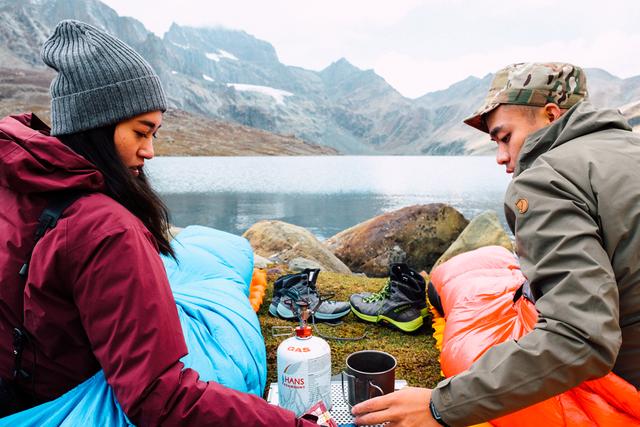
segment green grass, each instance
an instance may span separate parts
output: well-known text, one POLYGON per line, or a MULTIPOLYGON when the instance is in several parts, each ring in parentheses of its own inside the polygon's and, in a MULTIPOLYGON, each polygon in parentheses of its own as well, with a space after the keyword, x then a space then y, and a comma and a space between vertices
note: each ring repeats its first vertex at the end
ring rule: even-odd
MULTIPOLYGON (((331 347, 332 374, 337 374, 344 366, 346 356, 353 352, 366 349, 382 350, 391 354, 398 360, 396 379, 405 379, 410 386, 433 388, 442 378, 440 374, 439 353, 435 346, 435 341, 432 337, 431 318, 427 317, 423 326, 412 334, 406 334, 387 326, 370 324, 360 320, 351 312, 341 324, 333 327, 318 323, 318 328, 323 334, 346 337, 360 336, 366 328, 367 338, 353 342, 328 341, 331 347)), ((318 290, 322 293, 335 292, 335 300, 348 301, 349 296, 354 293, 368 291, 376 291, 385 284, 387 279, 373 279, 355 275, 346 275, 321 271, 318 278, 318 290)), ((278 275, 270 275, 268 278, 269 284, 264 301, 258 313, 266 344, 268 371, 268 384, 276 381, 277 372, 276 363, 276 354, 278 346, 286 337, 272 337, 272 326, 296 326, 296 323, 274 318, 267 313, 271 298, 273 282, 278 275)))

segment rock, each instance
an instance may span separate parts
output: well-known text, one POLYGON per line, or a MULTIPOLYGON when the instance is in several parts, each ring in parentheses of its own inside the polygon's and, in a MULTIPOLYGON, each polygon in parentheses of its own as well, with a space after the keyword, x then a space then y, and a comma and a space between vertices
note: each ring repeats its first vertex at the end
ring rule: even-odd
POLYGON ((284 274, 286 272, 285 271, 282 267, 278 266, 274 266, 276 267, 269 268, 267 271, 267 275, 268 281, 273 281, 278 277, 284 274))
POLYGON ((254 253, 254 268, 266 269, 269 265, 274 263, 272 261, 266 258, 254 253))
POLYGON ((325 270, 320 264, 315 261, 299 257, 298 257, 291 260, 288 265, 289 269, 295 272, 298 272, 308 268, 309 269, 316 269, 325 270))
POLYGON ((437 261, 434 265, 434 268, 453 257, 459 254, 480 248, 481 247, 494 245, 501 246, 513 251, 513 244, 511 239, 501 224, 496 213, 489 210, 475 217, 446 251, 437 261))
POLYGON ((394 246, 394 247, 390 249, 389 254, 389 263, 406 263, 407 259, 407 254, 397 245, 394 246))
POLYGON ((320 265, 326 271, 350 274, 349 268, 332 253, 310 232, 302 227, 280 221, 270 220, 257 222, 242 235, 249 240, 254 250, 258 255, 282 262, 287 263, 296 258, 303 258, 314 261, 320 265))
POLYGON ((452 207, 444 204, 429 204, 410 206, 378 216, 341 232, 326 241, 325 245, 354 272, 363 272, 370 276, 383 277, 387 275, 390 262, 403 261, 416 270, 428 270, 458 236, 468 223, 464 216, 452 207))

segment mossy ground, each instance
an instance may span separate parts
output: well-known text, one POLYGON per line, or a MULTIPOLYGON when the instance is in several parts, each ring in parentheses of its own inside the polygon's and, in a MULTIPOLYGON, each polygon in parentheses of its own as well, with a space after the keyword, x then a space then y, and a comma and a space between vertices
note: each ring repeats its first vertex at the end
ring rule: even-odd
MULTIPOLYGON (((434 387, 440 379, 439 351, 435 348, 435 341, 432 336, 431 319, 426 317, 424 326, 412 334, 406 334, 387 326, 370 324, 358 320, 354 314, 350 313, 341 324, 333 327, 318 323, 318 328, 323 334, 344 337, 360 336, 366 328, 367 337, 362 340, 345 342, 332 340, 328 340, 331 347, 332 374, 338 374, 344 366, 346 356, 353 352, 365 349, 372 349, 385 351, 393 355, 398 361, 396 379, 405 379, 410 386, 425 387, 434 387)), ((387 279, 374 279, 361 276, 321 272, 317 282, 320 293, 335 293, 335 300, 348 301, 350 295, 357 292, 376 291, 385 284, 387 279)), ((268 371, 268 384, 276 381, 277 374, 276 359, 277 347, 287 337, 272 337, 272 326, 296 326, 296 323, 274 318, 267 313, 270 304, 274 281, 278 274, 269 274, 268 279, 269 286, 263 303, 258 313, 266 344, 268 371)))

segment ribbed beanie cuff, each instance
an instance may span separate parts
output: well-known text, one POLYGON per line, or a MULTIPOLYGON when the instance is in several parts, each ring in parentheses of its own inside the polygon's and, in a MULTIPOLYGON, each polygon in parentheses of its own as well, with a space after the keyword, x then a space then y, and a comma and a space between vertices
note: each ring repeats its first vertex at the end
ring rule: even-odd
POLYGON ((165 112, 167 102, 158 76, 153 75, 120 82, 114 84, 90 90, 61 97, 53 98, 51 104, 51 116, 52 124, 51 135, 55 136, 73 133, 117 123, 124 120, 146 112, 160 110, 165 112))

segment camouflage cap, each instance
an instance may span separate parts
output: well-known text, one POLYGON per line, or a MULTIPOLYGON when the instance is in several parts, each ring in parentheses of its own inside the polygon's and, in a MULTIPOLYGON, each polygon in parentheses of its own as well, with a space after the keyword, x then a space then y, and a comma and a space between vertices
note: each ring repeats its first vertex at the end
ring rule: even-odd
POLYGON ((466 124, 488 133, 487 127, 482 117, 496 108, 501 104, 509 104, 535 106, 543 106, 549 103, 555 103, 561 108, 570 108, 578 102, 587 97, 586 75, 580 67, 566 63, 519 63, 507 66, 496 73, 483 104, 472 116, 464 120, 466 124))

